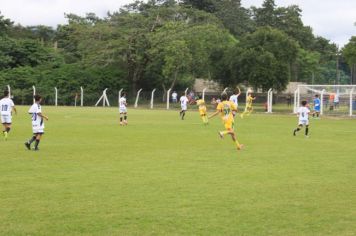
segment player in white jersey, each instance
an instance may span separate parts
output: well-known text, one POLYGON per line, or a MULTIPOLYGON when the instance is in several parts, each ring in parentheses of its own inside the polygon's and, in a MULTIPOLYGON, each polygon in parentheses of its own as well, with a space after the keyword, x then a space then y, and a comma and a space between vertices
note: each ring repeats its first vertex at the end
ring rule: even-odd
POLYGON ((44 127, 45 129, 44 123, 44 119, 48 121, 48 117, 42 114, 42 109, 40 104, 42 100, 42 98, 39 94, 34 96, 35 102, 28 111, 31 116, 32 121, 32 125, 33 135, 31 139, 26 142, 25 141, 25 145, 29 151, 31 149, 31 145, 35 140, 35 145, 34 150, 37 151, 40 149, 38 148, 41 138, 44 133, 44 127))
POLYGON ((185 94, 184 92, 180 98, 181 109, 180 114, 181 119, 184 120, 184 117, 187 110, 187 106, 189 101, 186 95, 185 94))
POLYGON ((4 98, 0 100, 0 104, 1 122, 2 124, 4 129, 3 130, 4 139, 7 140, 8 136, 8 132, 9 133, 11 129, 12 119, 12 111, 14 111, 16 115, 17 113, 17 112, 14 104, 12 100, 9 96, 9 91, 4 91, 4 98))
POLYGON ((120 99, 119 100, 119 104, 120 120, 120 125, 127 125, 127 106, 126 97, 126 93, 123 93, 120 99))
POLYGON ((239 88, 240 87, 237 87, 238 93, 236 90, 233 95, 230 96, 229 100, 233 102, 235 102, 233 103, 237 106, 235 107, 238 107, 238 97, 240 96, 241 92, 239 88))
POLYGON ((296 136, 296 132, 300 131, 303 126, 305 126, 306 127, 305 132, 305 136, 308 137, 309 127, 309 115, 310 111, 308 107, 307 106, 307 101, 303 101, 301 102, 302 106, 300 107, 299 107, 297 112, 299 120, 298 123, 298 127, 293 131, 293 135, 296 136))
MULTIPOLYGON (((230 96, 229 101, 232 101, 236 106, 237 108, 238 106, 238 97, 240 96, 241 92, 241 91, 239 87, 237 87, 238 92, 236 91, 235 90, 234 94, 230 96)), ((236 114, 236 112, 233 112, 233 116, 237 115, 236 114)))

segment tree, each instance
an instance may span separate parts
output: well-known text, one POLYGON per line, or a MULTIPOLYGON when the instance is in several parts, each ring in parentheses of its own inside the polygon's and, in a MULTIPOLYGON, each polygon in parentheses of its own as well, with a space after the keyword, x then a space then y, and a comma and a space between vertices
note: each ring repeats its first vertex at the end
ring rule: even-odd
POLYGON ((261 8, 256 8, 254 7, 252 8, 253 12, 254 19, 258 27, 267 26, 269 26, 274 27, 276 24, 277 18, 275 10, 276 10, 276 5, 274 0, 264 0, 264 1, 261 8))
POLYGON ((1 15, 1 11, 0 14, 0 36, 3 36, 7 34, 9 29, 13 26, 13 22, 9 19, 8 19, 1 15))
POLYGON ((241 76, 256 88, 260 87, 265 90, 272 88, 281 91, 285 89, 290 79, 290 65, 296 61, 298 49, 298 44, 284 33, 270 27, 257 28, 257 31, 244 37, 241 42, 242 52, 241 57, 241 76))
POLYGON ((348 65, 349 65, 351 72, 351 82, 352 84, 356 84, 356 36, 352 36, 348 43, 345 46, 342 51, 342 53, 346 60, 348 65))

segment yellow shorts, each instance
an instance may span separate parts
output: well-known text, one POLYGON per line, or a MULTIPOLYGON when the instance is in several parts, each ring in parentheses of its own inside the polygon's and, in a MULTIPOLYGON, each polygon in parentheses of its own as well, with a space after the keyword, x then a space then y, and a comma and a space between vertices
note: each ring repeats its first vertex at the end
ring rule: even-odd
POLYGON ((225 121, 224 124, 226 130, 233 130, 234 128, 234 121, 232 120, 228 121, 225 121))
POLYGON ((206 114, 207 110, 205 106, 204 108, 199 108, 199 112, 201 116, 208 114, 207 113, 206 114))

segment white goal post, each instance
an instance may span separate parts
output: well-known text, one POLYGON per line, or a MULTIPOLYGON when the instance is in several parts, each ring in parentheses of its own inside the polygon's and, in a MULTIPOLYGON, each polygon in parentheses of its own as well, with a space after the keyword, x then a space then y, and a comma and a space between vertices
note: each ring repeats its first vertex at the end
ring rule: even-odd
POLYGON ((320 115, 341 116, 349 116, 351 117, 355 115, 356 107, 356 97, 354 97, 356 90, 356 85, 313 85, 303 84, 298 86, 294 93, 294 103, 293 112, 296 113, 298 108, 303 100, 308 102, 312 106, 315 95, 318 95, 320 102, 320 115))

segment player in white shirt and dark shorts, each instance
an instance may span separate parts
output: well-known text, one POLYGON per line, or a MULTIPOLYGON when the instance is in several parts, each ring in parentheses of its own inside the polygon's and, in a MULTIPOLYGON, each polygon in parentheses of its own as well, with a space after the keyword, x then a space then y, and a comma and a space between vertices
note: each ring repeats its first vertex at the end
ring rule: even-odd
POLYGON ((298 127, 293 131, 293 135, 296 136, 296 133, 301 130, 302 127, 305 126, 305 136, 308 137, 309 127, 309 115, 310 111, 308 107, 307 106, 307 101, 302 101, 301 104, 302 106, 298 108, 297 114, 298 114, 299 121, 298 122, 298 127))
POLYGON ((184 92, 180 98, 181 109, 180 114, 181 119, 184 120, 184 117, 187 110, 187 106, 189 101, 186 95, 185 94, 184 92))
MULTIPOLYGON (((239 87, 237 87, 238 92, 236 91, 235 90, 234 94, 230 96, 229 101, 232 101, 236 106, 238 109, 238 98, 241 94, 241 91, 239 87)), ((233 116, 235 117, 236 113, 237 112, 233 112, 233 116)))
POLYGON ((9 91, 4 91, 4 98, 0 100, 0 104, 1 122, 2 124, 4 129, 3 130, 3 135, 5 140, 7 140, 8 136, 8 132, 9 133, 11 129, 12 119, 12 111, 14 111, 16 115, 17 112, 14 104, 12 100, 9 96, 9 91))
POLYGON ((128 124, 127 119, 127 106, 126 97, 126 93, 123 93, 120 99, 119 100, 119 105, 120 119, 120 123, 121 127, 122 125, 126 125, 128 124))
POLYGON ((25 144, 28 150, 31 150, 31 144, 35 141, 34 151, 38 151, 40 149, 38 148, 41 138, 44 133, 44 127, 45 129, 44 123, 44 119, 48 121, 48 117, 42 114, 42 109, 40 104, 42 100, 42 98, 39 94, 34 96, 35 102, 28 111, 31 116, 32 121, 32 125, 33 135, 25 144))

